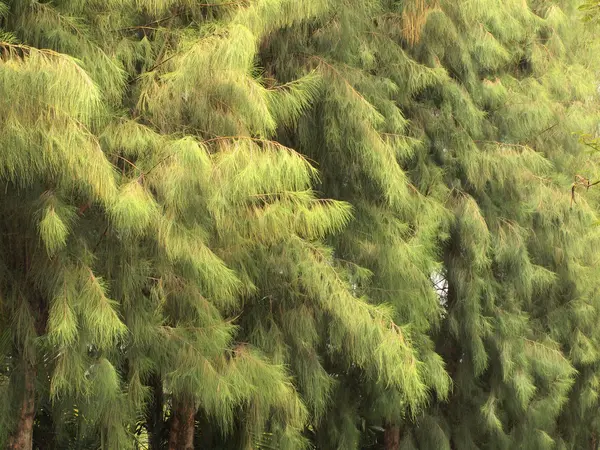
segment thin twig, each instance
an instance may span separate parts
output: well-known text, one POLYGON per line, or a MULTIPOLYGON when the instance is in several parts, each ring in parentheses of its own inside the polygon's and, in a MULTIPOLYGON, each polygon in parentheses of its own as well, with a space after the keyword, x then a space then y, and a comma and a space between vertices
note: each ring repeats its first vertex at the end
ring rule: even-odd
MULTIPOLYGON (((170 16, 155 20, 139 26, 133 26, 114 30, 118 32, 123 31, 128 31, 140 29, 146 29, 151 28, 152 25, 157 25, 161 23, 177 17, 183 14, 183 10, 177 13, 170 16)), ((201 3, 194 5, 201 7, 216 7, 225 6, 238 5, 248 3, 245 1, 233 1, 235 2, 213 3, 201 3)))
POLYGON ((575 190, 578 185, 580 185, 586 188, 587 191, 591 187, 600 184, 600 180, 594 182, 590 182, 590 180, 580 175, 576 174, 575 176, 575 180, 571 187, 571 207, 576 201, 575 194, 575 190))
POLYGON ((170 16, 153 21, 148 23, 144 25, 138 26, 127 27, 115 30, 116 31, 124 31, 137 29, 141 28, 143 29, 149 27, 153 25, 157 25, 163 22, 171 19, 177 17, 183 13, 179 12, 170 16))
POLYGON ((526 149, 532 150, 533 149, 529 146, 524 144, 520 144, 508 143, 498 141, 486 140, 475 140, 472 142, 478 143, 497 144, 495 145, 502 146, 513 147, 517 148, 526 149))
POLYGON ((151 168, 140 176, 145 177, 147 176, 157 167, 165 161, 170 158, 174 156, 174 154, 169 154, 158 162, 151 168))
POLYGON ((163 60, 151 67, 151 68, 132 79, 131 83, 135 82, 141 78, 145 75, 152 72, 156 69, 170 60, 177 56, 177 52, 169 57, 163 60))
POLYGON ((115 155, 118 156, 116 157, 126 162, 136 169, 141 171, 134 163, 123 157, 119 155, 115 155))
POLYGON ((103 232, 94 248, 92 253, 95 253, 103 239, 106 235, 108 231, 109 227, 109 224, 107 224, 103 232))
POLYGON ((368 100, 355 88, 346 78, 342 76, 338 69, 324 59, 318 56, 314 55, 306 55, 317 60, 321 63, 330 68, 337 76, 339 78, 344 82, 354 95, 355 95, 362 101, 366 103, 371 106, 368 100))
POLYGON ((311 159, 299 153, 295 150, 280 143, 276 141, 266 139, 256 138, 248 136, 243 136, 225 136, 217 137, 202 141, 204 144, 212 142, 216 142, 224 140, 233 140, 237 139, 244 140, 248 140, 265 144, 270 144, 276 147, 295 154, 305 161, 318 165, 318 162, 311 159))

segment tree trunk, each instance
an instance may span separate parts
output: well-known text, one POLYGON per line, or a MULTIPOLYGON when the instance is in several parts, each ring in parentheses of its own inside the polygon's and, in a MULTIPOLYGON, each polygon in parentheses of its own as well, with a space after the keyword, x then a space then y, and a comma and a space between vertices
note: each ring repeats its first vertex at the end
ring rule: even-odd
MULTIPOLYGON (((26 343, 21 351, 23 359, 23 377, 22 375, 23 385, 21 401, 16 412, 16 426, 9 438, 7 448, 11 450, 32 450, 33 446, 33 433, 35 414, 36 410, 35 405, 35 399, 36 371, 34 350, 30 355, 26 349, 29 343, 26 343)), ((34 320, 34 324, 37 336, 42 336, 45 332, 48 316, 48 310, 47 305, 42 297, 38 295, 33 295, 29 305, 34 320)), ((26 253, 25 260, 25 267, 28 271, 28 258, 26 253)))
POLYGON ((214 434, 214 422, 209 419, 205 414, 201 413, 197 413, 195 419, 197 424, 200 431, 199 436, 197 435, 195 438, 194 443, 198 448, 205 449, 220 448, 223 446, 215 443, 214 434))
POLYGON ((400 445, 400 430, 399 426, 395 425, 386 425, 384 433, 384 450, 398 450, 400 445))
POLYGON ((33 444, 33 428, 35 413, 35 382, 36 376, 35 367, 28 362, 24 362, 25 367, 23 377, 23 389, 22 400, 18 410, 17 423, 16 427, 13 433, 9 438, 8 449, 13 450, 32 450, 33 444))
POLYGON ((181 449, 186 450, 194 450, 194 439, 195 409, 192 405, 188 405, 182 411, 183 416, 182 419, 180 431, 180 441, 181 449))
POLYGON ((153 394, 151 403, 149 406, 147 413, 147 419, 149 438, 149 446, 150 450, 162 450, 163 446, 162 447, 164 428, 164 421, 163 412, 164 404, 162 378, 157 374, 153 374, 150 379, 150 385, 153 394))
POLYGON ((172 415, 169 440, 169 450, 194 450, 194 435, 195 413, 195 409, 192 402, 185 400, 180 402, 174 401, 172 415))
POLYGON ((180 429, 179 419, 179 415, 176 406, 175 402, 173 401, 172 411, 171 415, 169 437, 169 441, 168 446, 169 450, 177 450, 178 448, 179 429, 180 429))

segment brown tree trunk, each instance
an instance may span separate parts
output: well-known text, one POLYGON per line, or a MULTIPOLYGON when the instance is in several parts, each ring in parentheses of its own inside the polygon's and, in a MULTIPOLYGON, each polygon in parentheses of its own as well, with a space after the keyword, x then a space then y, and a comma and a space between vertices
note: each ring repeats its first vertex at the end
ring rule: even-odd
POLYGON ((169 441, 169 450, 194 450, 194 436, 195 410, 193 403, 188 400, 178 402, 174 400, 173 405, 173 414, 171 422, 169 441))
POLYGON ((194 450, 194 440, 195 408, 191 405, 187 405, 182 411, 182 421, 180 431, 180 441, 181 449, 186 450, 194 450))
POLYGON ((399 426, 395 425, 386 425, 384 433, 384 450, 398 450, 400 446, 400 430, 399 426))
POLYGON ((23 389, 22 400, 18 410, 17 422, 16 427, 13 433, 9 438, 8 449, 13 450, 31 450, 33 445, 33 428, 35 413, 35 382, 36 376, 35 367, 28 362, 25 362, 25 367, 23 377, 23 389))
POLYGON ((147 410, 147 420, 149 436, 149 444, 150 450, 160 450, 163 448, 162 444, 164 425, 163 409, 164 405, 162 380, 159 374, 153 374, 150 379, 150 386, 153 394, 152 401, 147 410))
POLYGON ((179 416, 175 401, 173 401, 171 417, 170 424, 169 438, 168 449, 171 450, 178 450, 178 444, 180 425, 179 416))

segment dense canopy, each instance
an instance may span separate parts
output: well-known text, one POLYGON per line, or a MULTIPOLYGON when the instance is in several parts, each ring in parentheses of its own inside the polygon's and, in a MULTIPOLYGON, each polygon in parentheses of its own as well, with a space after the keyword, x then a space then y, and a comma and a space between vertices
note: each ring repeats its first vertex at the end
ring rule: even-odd
POLYGON ((600 42, 594 2, 565 0, 215 0, 211 4, 189 0, 0 0, 0 421, 0 447, 14 449, 225 449, 422 450, 597 449, 600 444, 600 200, 598 138, 600 113, 600 42))

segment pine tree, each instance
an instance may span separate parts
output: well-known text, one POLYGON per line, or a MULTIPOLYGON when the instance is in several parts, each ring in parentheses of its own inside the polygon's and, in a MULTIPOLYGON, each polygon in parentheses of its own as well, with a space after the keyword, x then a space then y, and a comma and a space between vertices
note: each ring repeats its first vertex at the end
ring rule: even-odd
MULTIPOLYGON (((205 429, 226 437, 229 446, 249 447, 266 436, 278 448, 305 447, 304 427, 318 422, 330 405, 339 369, 360 371, 374 386, 385 385, 409 405, 421 405, 426 397, 426 375, 407 333, 395 324, 390 309, 361 300, 353 279, 365 270, 347 269, 323 242, 324 236, 341 230, 351 217, 348 203, 318 199, 312 189, 317 174, 307 159, 272 138, 279 127, 292 126, 323 86, 323 75, 316 70, 279 83, 260 76, 255 69, 255 56, 261 42, 277 29, 293 26, 328 10, 321 2, 257 2, 250 5, 141 2, 46 3, 11 1, 2 9, 2 132, 5 229, 3 233, 3 344, 3 441, 15 448, 32 448, 34 415, 43 413, 56 433, 59 447, 130 448, 143 436, 137 423, 143 423, 154 447, 192 448, 196 410, 207 422, 205 429), (151 420, 144 421, 144 411, 152 397, 151 420), (165 433, 166 405, 169 431, 165 433)), ((389 191, 393 196, 402 194, 405 184, 402 180, 389 191)), ((440 360, 432 360, 430 366, 439 369, 440 360)))
MULTIPOLYGON (((377 2, 353 2, 351 7, 337 5, 309 26, 299 25, 295 30, 284 30, 261 55, 267 71, 277 77, 294 77, 311 67, 325 79, 320 100, 309 113, 302 117, 297 128, 280 130, 280 138, 318 162, 322 175, 320 189, 325 195, 350 202, 355 206, 355 217, 343 234, 332 240, 336 258, 351 271, 355 290, 369 297, 373 303, 393 305, 395 322, 403 325, 398 329, 411 347, 413 362, 408 363, 419 377, 418 383, 398 390, 364 377, 361 371, 335 361, 331 362, 339 380, 336 399, 326 417, 318 426, 316 440, 320 448, 357 448, 361 439, 360 422, 379 427, 390 423, 388 432, 393 434, 404 419, 417 414, 427 399, 429 391, 435 391, 440 399, 445 398, 450 384, 439 356, 434 353, 427 333, 441 318, 441 308, 429 275, 440 270, 436 250, 448 216, 438 201, 417 191, 407 177, 411 162, 423 149, 419 140, 408 131, 409 125, 397 102, 402 87, 389 74, 390 67, 379 62, 383 52, 389 52, 389 42, 380 36, 374 21, 386 14, 385 7, 377 2)), ((393 56, 409 61, 398 46, 393 56)))
MULTIPOLYGON (((446 361, 455 386, 449 403, 437 401, 413 421, 404 402, 378 386, 360 389, 352 380, 329 419, 323 448, 354 448, 358 446, 360 417, 377 428, 389 424, 383 437, 385 448, 541 448, 589 445, 595 393, 595 334, 590 328, 597 306, 591 287, 596 276, 594 257, 587 252, 596 245, 593 208, 585 203, 571 209, 571 179, 585 185, 595 172, 596 159, 586 157, 572 132, 594 129, 597 118, 594 51, 596 42, 579 24, 574 2, 481 2, 355 2, 339 5, 310 25, 282 31, 261 54, 270 76, 292 78, 313 66, 329 81, 314 111, 301 119, 297 129, 281 131, 282 137, 320 164, 324 194, 353 203, 357 213, 347 232, 333 241, 337 255, 374 273, 368 282, 356 282, 375 301, 381 299, 394 303, 398 322, 410 324, 413 338, 423 353, 429 349, 426 334, 438 315, 426 274, 441 284, 442 321, 437 348, 446 361), (442 267, 436 265, 436 246, 443 241, 442 267), (583 441, 573 441, 573 433, 586 435, 583 441), (562 426, 571 408, 575 417, 562 426), (350 393, 361 393, 351 402, 345 400, 350 393), (587 421, 577 411, 591 411, 587 421), (416 194, 406 185, 406 174, 416 194)), ((443 395, 443 375, 437 362, 427 385, 443 395)))
POLYGON ((409 0, 263 0, 205 3, 167 0, 3 1, 0 5, 0 173, 2 183, 0 237, 0 445, 12 448, 266 448, 507 449, 588 448, 598 443, 598 332, 596 190, 588 187, 597 177, 597 154, 587 155, 575 132, 594 138, 598 119, 596 40, 580 19, 576 1, 409 0))
MULTIPOLYGON (((90 10, 68 2, 55 6, 12 1, 5 14, 6 28, 15 32, 2 44, 3 146, 9 153, 4 156, 2 175, 6 182, 4 250, 15 258, 3 270, 3 292, 11 294, 3 304, 6 336, 7 398, 14 396, 15 409, 5 409, 6 430, 14 430, 6 439, 13 448, 31 448, 36 383, 44 386, 37 397, 49 398, 56 427, 87 427, 104 448, 126 448, 133 445, 132 430, 148 396, 145 381, 152 372, 163 378, 156 389, 166 389, 171 399, 171 448, 191 447, 194 414, 198 403, 227 431, 233 419, 233 408, 244 406, 255 415, 247 426, 260 430, 269 417, 285 439, 295 441, 303 423, 304 410, 283 368, 273 364, 255 350, 232 342, 235 326, 223 317, 254 287, 250 279, 241 279, 216 253, 243 252, 261 219, 259 206, 273 208, 272 221, 290 220, 292 210, 303 207, 305 219, 297 228, 325 230, 345 220, 348 208, 340 204, 314 208, 308 190, 313 171, 305 160, 284 147, 259 139, 203 139, 188 129, 198 124, 180 119, 184 104, 169 118, 156 113, 163 94, 183 85, 165 82, 162 91, 137 72, 161 63, 162 54, 145 38, 112 40, 114 28, 164 12, 162 5, 124 5, 125 11, 100 3, 90 10), (295 200, 262 198, 276 190, 288 191, 295 200), (19 377, 24 380, 23 393, 17 391, 19 377), (16 410, 18 423, 8 423, 16 410), (137 105, 141 98, 150 105, 137 105), (227 223, 237 217, 242 223, 227 223)), ((211 127, 215 135, 249 120, 249 128, 264 133, 273 123, 265 101, 261 104, 268 116, 236 114, 211 127)), ((180 34, 174 42, 159 40, 155 47, 174 46, 183 68, 199 55, 184 47, 195 41, 180 34)), ((241 73, 240 86, 261 88, 252 78, 241 73)), ((208 58, 221 49, 212 48, 208 58)), ((233 80, 224 80, 217 90, 233 80)))
POLYGON ((548 448, 552 445, 573 445, 556 426, 556 419, 565 403, 579 394, 570 390, 577 370, 594 361, 592 336, 579 309, 588 304, 595 310, 595 295, 587 285, 595 276, 595 264, 587 253, 597 238, 593 210, 585 204, 571 210, 568 185, 575 174, 594 172, 595 162, 585 157, 572 132, 595 127, 597 116, 596 88, 593 74, 596 69, 587 53, 595 44, 583 48, 580 41, 587 38, 570 3, 560 5, 508 3, 496 9, 483 1, 479 8, 474 5, 444 5, 430 16, 414 53, 421 58, 435 54, 452 75, 453 82, 438 90, 437 106, 441 113, 433 122, 426 114, 420 117, 435 151, 439 152, 449 175, 454 171, 451 187, 458 193, 449 204, 458 213, 444 257, 449 285, 447 332, 442 349, 453 373, 455 393, 440 426, 458 449, 485 446, 491 448, 548 448), (435 19, 457 38, 456 49, 464 48, 463 56, 433 40, 435 19), (471 106, 471 113, 460 113, 459 102, 471 106), (455 343, 447 338, 457 336, 455 343))

